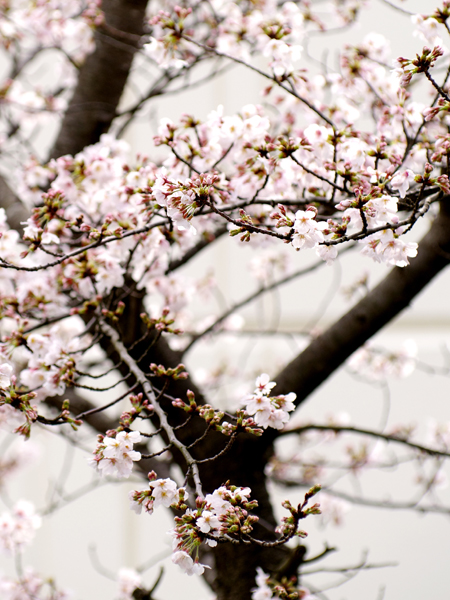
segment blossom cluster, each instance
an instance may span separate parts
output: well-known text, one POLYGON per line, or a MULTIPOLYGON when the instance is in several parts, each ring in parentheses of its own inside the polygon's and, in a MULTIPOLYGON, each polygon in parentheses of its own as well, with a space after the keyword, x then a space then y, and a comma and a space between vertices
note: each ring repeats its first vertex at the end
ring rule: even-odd
POLYGON ((251 489, 247 487, 243 488, 228 485, 219 487, 211 494, 207 494, 204 499, 197 498, 195 509, 190 509, 186 503, 190 494, 183 488, 178 488, 177 483, 169 478, 163 479, 156 479, 156 474, 152 471, 149 475, 149 489, 142 491, 131 491, 129 495, 130 501, 130 508, 140 515, 143 508, 146 513, 152 514, 155 509, 160 506, 170 507, 183 511, 184 515, 175 518, 175 528, 168 532, 173 540, 173 548, 172 561, 177 564, 189 575, 202 574, 206 566, 199 563, 198 558, 198 549, 202 543, 212 547, 216 546, 219 538, 228 535, 238 536, 251 532, 253 524, 259 519, 248 513, 257 506, 256 502, 250 500, 251 489))
POLYGON ((72 384, 75 376, 75 369, 83 347, 81 335, 84 329, 81 319, 75 317, 53 326, 47 332, 41 333, 33 332, 26 336, 26 346, 30 353, 27 367, 20 372, 20 381, 29 388, 36 391, 37 401, 49 395, 62 395, 67 387, 72 384))
POLYGON ((188 499, 189 495, 185 488, 178 488, 177 483, 169 478, 161 479, 156 479, 156 475, 153 471, 149 473, 149 481, 150 479, 149 489, 141 492, 133 491, 129 492, 130 503, 130 507, 136 514, 140 514, 143 508, 146 513, 152 514, 154 510, 160 506, 169 507, 173 505, 181 505, 188 499))
POLYGON ((93 27, 102 23, 103 18, 100 8, 100 0, 70 0, 62 2, 61 0, 49 0, 45 2, 40 2, 37 6, 30 2, 12 3, 10 10, 3 12, 0 22, 0 43, 7 48, 13 45, 14 41, 20 40, 26 35, 27 44, 45 48, 59 47, 78 61, 83 59, 87 54, 93 50, 93 27))
POLYGON ((413 340, 404 341, 403 348, 399 351, 395 352, 391 351, 385 351, 368 344, 362 347, 349 358, 348 365, 351 371, 368 378, 372 380, 383 380, 390 376, 401 378, 407 377, 414 371, 416 366, 417 346, 413 340))
POLYGON ((295 404, 296 394, 292 392, 286 395, 271 396, 271 390, 276 386, 275 382, 271 381, 268 374, 264 373, 257 378, 255 383, 256 387, 253 393, 241 400, 241 404, 245 406, 245 412, 249 415, 253 416, 256 424, 264 428, 271 427, 277 429, 282 429, 289 420, 289 413, 295 409, 295 404))
POLYGON ((21 575, 17 579, 0 575, 0 595, 3 600, 27 600, 31 598, 34 600, 69 600, 73 598, 73 594, 69 591, 56 587, 54 580, 50 579, 45 579, 33 569, 30 567, 26 567, 21 575))
POLYGON ((118 574, 118 580, 119 600, 133 600, 133 593, 142 583, 142 578, 134 569, 126 568, 120 568, 118 574))
POLYGON ((16 503, 12 511, 3 513, 0 517, 0 548, 12 554, 15 554, 23 551, 25 547, 29 545, 34 537, 36 531, 41 526, 42 518, 35 513, 34 505, 26 501, 22 500, 16 503))
POLYGON ((227 485, 217 489, 211 494, 207 494, 204 499, 197 499, 197 510, 187 508, 184 515, 175 519, 176 525, 174 529, 169 532, 173 540, 173 550, 172 561, 177 564, 189 575, 202 574, 207 566, 198 562, 198 547, 203 543, 211 547, 215 547, 218 539, 226 535, 241 536, 251 532, 253 525, 259 518, 248 513, 257 506, 257 502, 250 500, 251 489, 247 487, 243 488, 227 485))
MULTIPOLYGON (((61 117, 68 104, 72 90, 76 82, 77 70, 95 47, 94 33, 97 28, 103 24, 104 18, 101 8, 101 0, 48 0, 36 2, 27 0, 7 2, 0 12, 0 52, 6 55, 5 68, 0 84, 0 94, 2 106, 2 115, 0 121, 0 146, 3 153, 17 147, 17 141, 28 139, 33 136, 37 126, 52 127, 61 117), (47 77, 41 67, 44 54, 52 63, 52 78, 47 77)), ((25 159, 25 152, 18 161, 25 159)))
POLYGON ((138 431, 123 431, 117 432, 108 432, 106 436, 100 435, 98 444, 93 455, 89 460, 89 464, 98 470, 103 477, 110 476, 122 479, 128 478, 132 472, 133 462, 141 460, 141 453, 133 449, 134 444, 141 442, 142 437, 138 431))
MULTIPOLYGON (((179 566, 188 575, 201 575, 208 566, 200 563, 198 558, 199 548, 202 543, 214 548, 219 540, 244 539, 252 532, 254 524, 260 519, 251 513, 258 505, 257 501, 250 499, 252 489, 234 486, 227 483, 203 498, 197 497, 195 509, 189 508, 185 501, 190 497, 184 488, 179 488, 172 479, 156 479, 156 474, 152 471, 149 475, 150 482, 148 491, 130 491, 130 508, 140 515, 143 507, 146 513, 152 514, 153 510, 159 506, 164 506, 183 511, 184 515, 175 517, 175 528, 168 532, 171 536, 173 541, 172 561, 179 566)), ((306 537, 306 533, 298 529, 298 521, 310 514, 320 514, 318 504, 306 509, 307 502, 320 490, 320 486, 315 486, 306 494, 304 502, 296 508, 286 501, 282 505, 289 510, 290 516, 283 518, 281 524, 275 531, 288 539, 294 536, 306 537)))

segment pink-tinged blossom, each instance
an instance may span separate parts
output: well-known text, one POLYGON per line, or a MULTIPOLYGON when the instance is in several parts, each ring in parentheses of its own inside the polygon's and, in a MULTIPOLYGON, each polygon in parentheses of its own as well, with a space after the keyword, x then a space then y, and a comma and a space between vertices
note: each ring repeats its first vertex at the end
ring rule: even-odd
POLYGON ((133 462, 141 460, 141 456, 140 452, 134 451, 133 446, 141 441, 141 435, 137 431, 129 432, 121 431, 114 437, 104 437, 94 452, 94 456, 89 459, 89 464, 98 470, 102 476, 110 476, 120 478, 129 478, 133 467, 133 462))
POLYGON ((303 248, 313 248, 325 240, 322 232, 326 225, 323 223, 319 223, 315 220, 316 214, 315 210, 308 210, 304 211, 300 210, 295 213, 295 219, 293 227, 294 231, 292 238, 292 245, 295 249, 299 250, 303 248))
POLYGON ((334 260, 338 257, 338 253, 336 245, 328 245, 324 244, 316 247, 316 253, 321 259, 325 261, 328 266, 334 265, 334 260))
POLYGON ((393 222, 398 209, 398 200, 396 197, 384 194, 384 195, 369 201, 367 204, 374 209, 375 213, 372 218, 378 223, 393 222))
POLYGON ((264 428, 271 427, 277 429, 282 429, 289 420, 289 412, 292 412, 295 408, 294 402, 296 398, 296 394, 292 392, 286 395, 281 395, 273 397, 270 396, 271 390, 276 386, 275 382, 270 381, 270 377, 264 373, 256 379, 254 393, 241 400, 241 404, 245 406, 246 413, 253 416, 256 423, 264 428))
POLYGON ((60 395, 64 393, 67 383, 71 380, 71 375, 80 357, 79 351, 83 343, 81 336, 83 329, 83 323, 79 316, 74 316, 54 326, 44 334, 33 332, 27 336, 27 346, 31 352, 28 358, 28 367, 22 370, 20 374, 21 383, 32 389, 36 389, 36 397, 38 401, 43 399, 49 395, 60 395))
POLYGON ((4 363, 0 365, 0 389, 5 389, 9 387, 11 383, 11 377, 13 373, 13 369, 12 366, 7 363, 4 363))
POLYGON ((233 492, 223 485, 210 494, 207 494, 205 498, 206 507, 201 516, 197 521, 197 524, 201 523, 204 528, 209 527, 212 529, 219 529, 220 525, 220 517, 234 510, 231 501, 240 499, 245 501, 248 500, 251 494, 251 490, 248 486, 244 488, 238 487, 233 492))
POLYGON ((272 69, 275 76, 278 77, 291 74, 294 70, 294 64, 300 60, 303 48, 298 45, 288 45, 283 40, 271 39, 266 45, 262 54, 270 59, 269 65, 272 69))
POLYGON ((255 385, 256 390, 261 394, 265 395, 269 394, 272 389, 276 386, 276 382, 270 381, 269 374, 264 373, 256 378, 255 385))
POLYGON ((101 294, 108 294, 114 287, 121 288, 124 283, 124 275, 125 269, 121 266, 119 258, 113 256, 107 250, 99 253, 96 257, 98 261, 97 272, 95 276, 96 286, 97 291, 101 294))
POLYGON ((178 488, 176 483, 167 477, 166 479, 151 479, 148 490, 140 491, 133 490, 129 493, 130 505, 130 509, 139 514, 144 510, 151 515, 156 507, 160 506, 168 507, 179 504, 181 499, 185 502, 190 496, 184 487, 178 488))
POLYGON ((408 257, 416 257, 418 245, 414 242, 405 242, 401 239, 395 236, 393 230, 387 230, 382 232, 380 239, 380 243, 377 247, 378 254, 382 256, 382 260, 390 265, 401 267, 406 267, 409 263, 408 257))
POLYGON ((406 378, 416 369, 417 345, 413 340, 406 340, 403 344, 401 350, 389 351, 375 347, 370 344, 366 344, 354 353, 348 361, 349 368, 356 373, 371 380, 383 380, 391 376, 399 378, 406 378))
POLYGON ((286 412, 290 412, 296 409, 294 403, 296 399, 296 395, 293 391, 285 395, 280 395, 276 397, 276 402, 280 409, 282 409, 286 412))
POLYGON ((175 482, 168 478, 166 479, 159 479, 151 482, 152 491, 152 495, 154 498, 154 508, 156 508, 160 505, 168 507, 176 501, 177 495, 177 486, 175 482))
POLYGON ((151 37, 149 43, 143 45, 143 50, 147 56, 156 62, 161 68, 179 70, 189 64, 186 61, 176 57, 174 49, 153 37, 151 37))
POLYGON ((10 553, 14 554, 21 551, 30 544, 35 535, 35 531, 41 526, 42 518, 35 513, 33 505, 26 501, 22 500, 17 502, 12 511, 3 513, 0 517, 0 548, 10 553))
MULTIPOLYGON (((289 414, 285 410, 279 409, 273 409, 269 414, 267 420, 262 418, 260 420, 259 424, 264 427, 271 427, 279 430, 283 428, 285 424, 289 421, 289 414)), ((255 418, 255 421, 257 421, 257 418, 255 418)))
POLYGON ((118 574, 118 581, 117 579, 118 586, 119 600, 132 600, 133 596, 133 592, 142 585, 142 578, 134 569, 126 568, 120 568, 118 574))
POLYGON ((205 568, 210 568, 209 566, 201 564, 197 561, 194 561, 188 553, 184 551, 179 550, 172 553, 172 562, 180 567, 186 574, 190 576, 194 575, 203 575, 205 568))
POLYGON ((428 45, 435 46, 439 46, 445 49, 443 42, 443 36, 447 36, 447 33, 444 25, 438 21, 433 17, 426 16, 419 14, 411 16, 411 21, 415 27, 414 36, 418 37, 428 45))
POLYGON ((256 587, 252 589, 252 600, 269 600, 273 597, 273 593, 271 589, 268 584, 270 578, 268 574, 264 573, 261 567, 257 567, 257 574, 255 578, 256 587))
MULTIPOLYGON (((168 532, 172 539, 172 546, 174 550, 173 560, 178 564, 189 574, 200 573, 206 565, 198 565, 197 561, 192 559, 192 555, 198 556, 198 547, 203 543, 211 547, 216 547, 218 537, 236 524, 236 518, 241 520, 248 515, 248 510, 257 506, 257 502, 251 502, 249 498, 251 494, 250 488, 243 488, 227 485, 217 489, 211 494, 206 495, 205 499, 197 498, 197 510, 186 508, 184 515, 176 520, 176 527, 168 532)), ((246 521, 245 527, 250 531, 252 526, 246 521)), ((257 517, 252 517, 252 523, 257 522, 257 517)))
POLYGON ((229 498, 229 490, 224 487, 220 487, 211 494, 206 495, 205 499, 210 510, 219 516, 225 514, 232 508, 232 506, 227 498, 229 498))
POLYGON ((398 190, 399 194, 401 198, 405 198, 407 192, 411 184, 414 180, 414 173, 410 169, 406 169, 406 170, 400 173, 396 174, 390 182, 390 186, 394 189, 398 190))
POLYGON ((248 397, 245 404, 247 414, 252 415, 258 414, 258 423, 260 420, 264 414, 267 421, 272 409, 272 406, 270 400, 267 396, 255 394, 248 397))
POLYGON ((217 530, 220 526, 220 522, 218 516, 211 511, 203 510, 201 517, 197 518, 196 524, 200 531, 204 533, 208 533, 212 530, 217 530))
POLYGON ((315 152, 321 160, 332 160, 333 154, 333 147, 329 140, 331 139, 333 134, 332 130, 324 126, 315 124, 310 124, 303 132, 303 134, 313 148, 315 152))
POLYGON ((69 591, 57 588, 54 581, 45 579, 37 573, 30 567, 26 567, 17 579, 0 576, 0 597, 4 600, 71 600, 74 595, 69 591))
POLYGON ((405 242, 394 234, 390 229, 372 235, 359 242, 364 246, 361 253, 370 257, 377 262, 383 262, 389 265, 404 267, 409 264, 409 258, 417 255, 418 244, 414 242, 405 242))

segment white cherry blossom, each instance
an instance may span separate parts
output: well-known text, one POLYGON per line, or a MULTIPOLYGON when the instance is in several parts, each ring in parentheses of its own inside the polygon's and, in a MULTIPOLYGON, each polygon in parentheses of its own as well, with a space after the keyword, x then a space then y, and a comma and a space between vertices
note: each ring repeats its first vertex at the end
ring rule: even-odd
POLYGON ((205 568, 210 568, 209 566, 205 565, 193 560, 189 554, 184 551, 177 551, 172 554, 172 562, 180 567, 186 574, 190 576, 195 575, 203 575, 205 568))
POLYGON ((7 363, 2 363, 4 364, 0 364, 0 389, 5 389, 9 387, 11 383, 11 377, 13 373, 13 367, 7 363))

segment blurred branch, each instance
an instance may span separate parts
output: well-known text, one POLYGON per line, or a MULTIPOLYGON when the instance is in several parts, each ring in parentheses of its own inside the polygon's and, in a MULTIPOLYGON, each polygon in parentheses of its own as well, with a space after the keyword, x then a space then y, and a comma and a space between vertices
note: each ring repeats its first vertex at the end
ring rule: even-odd
POLYGON ((321 425, 311 424, 283 430, 278 435, 281 437, 292 434, 300 434, 310 430, 323 431, 331 431, 335 433, 340 433, 349 432, 373 437, 384 440, 388 442, 394 442, 402 444, 419 451, 432 456, 450 457, 450 452, 431 448, 412 442, 405 438, 398 437, 394 435, 390 435, 375 431, 357 427, 347 426, 321 425))

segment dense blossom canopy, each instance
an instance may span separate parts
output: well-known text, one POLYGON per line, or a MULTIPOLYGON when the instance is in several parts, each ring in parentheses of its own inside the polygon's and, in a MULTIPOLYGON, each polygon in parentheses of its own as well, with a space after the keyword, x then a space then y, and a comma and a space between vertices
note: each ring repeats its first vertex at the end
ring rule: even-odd
MULTIPOLYGON (((6 0, 0 4, 0 44, 7 67, 0 85, 0 156, 5 194, 15 199, 0 210, 0 426, 28 439, 37 426, 67 430, 93 425, 99 436, 88 463, 104 478, 126 479, 136 472, 144 473, 149 485, 129 492, 131 509, 144 518, 161 506, 174 512, 172 561, 189 575, 204 575, 220 599, 228 593, 217 577, 225 547, 255 551, 238 598, 321 598, 302 584, 298 565, 284 566, 291 539, 306 537, 299 521, 321 512, 315 501, 326 466, 274 457, 273 442, 289 432, 290 418, 303 399, 351 354, 348 369, 372 381, 410 374, 415 365, 415 346, 389 354, 367 345, 352 353, 407 304, 421 288, 390 285, 401 297, 382 319, 334 352, 318 380, 305 381, 313 369, 288 365, 279 375, 258 371, 253 394, 251 378, 240 373, 243 393, 225 406, 209 403, 180 359, 195 345, 243 326, 238 310, 264 293, 309 270, 330 267, 350 249, 393 270, 399 281, 430 250, 414 236, 416 224, 427 218, 439 228, 449 200, 450 109, 447 35, 450 3, 411 18, 421 49, 414 58, 390 57, 388 41, 379 33, 368 33, 360 43, 343 46, 337 68, 316 68, 308 50, 310 36, 352 26, 367 2, 350 0, 323 3, 265 1, 149 2, 62 0, 6 0), (160 119, 146 155, 136 154, 126 140, 128 129, 153 98, 211 79, 202 72, 204 64, 218 73, 235 65, 261 77, 261 99, 230 115, 221 104, 204 117, 194 114, 160 119), (198 305, 215 291, 215 281, 204 273, 189 278, 179 269, 210 245, 227 236, 255 250, 247 267, 260 287, 256 293, 218 313, 199 314, 198 305), (146 72, 146 79, 132 101, 114 102, 105 79, 107 52, 114 54, 125 80, 146 72), (266 477, 288 485, 294 480, 308 489, 301 504, 282 503, 287 514, 276 524, 265 485, 266 477), (91 418, 120 403, 121 414, 100 424, 91 418), (297 254, 317 257, 310 267, 294 271, 297 254), (83 398, 83 388, 100 394, 92 404, 83 398), (113 389, 120 383, 127 387, 123 395, 113 389), (120 380, 103 384, 113 372, 120 380), (51 78, 40 73, 51 64, 51 78), (137 72, 130 71, 133 54, 137 72)), ((30 503, 22 501, 0 516, 0 549, 19 556, 43 521, 30 503)), ((405 445, 421 461, 433 457, 440 460, 434 480, 421 482, 430 489, 437 483, 442 460, 449 453, 448 427, 437 425, 425 446, 412 438, 413 430, 358 432, 405 445)), ((16 580, 0 576, 0 591, 7 598, 63 599, 67 596, 32 571, 20 571, 16 580)), ((308 442, 308 428, 325 442, 355 427, 336 416, 326 425, 308 424, 290 431, 308 442)), ((119 598, 129 600, 143 584, 141 574, 124 568, 118 574, 119 598)), ((354 475, 365 467, 384 462, 364 444, 345 466, 354 475)), ((340 521, 345 506, 323 494, 324 520, 340 521)), ((435 253, 445 263, 431 270, 427 282, 449 261, 446 237, 435 253)), ((203 384, 219 383, 219 375, 203 372, 203 384)), ((308 331, 311 347, 321 342, 315 331, 308 331)))

